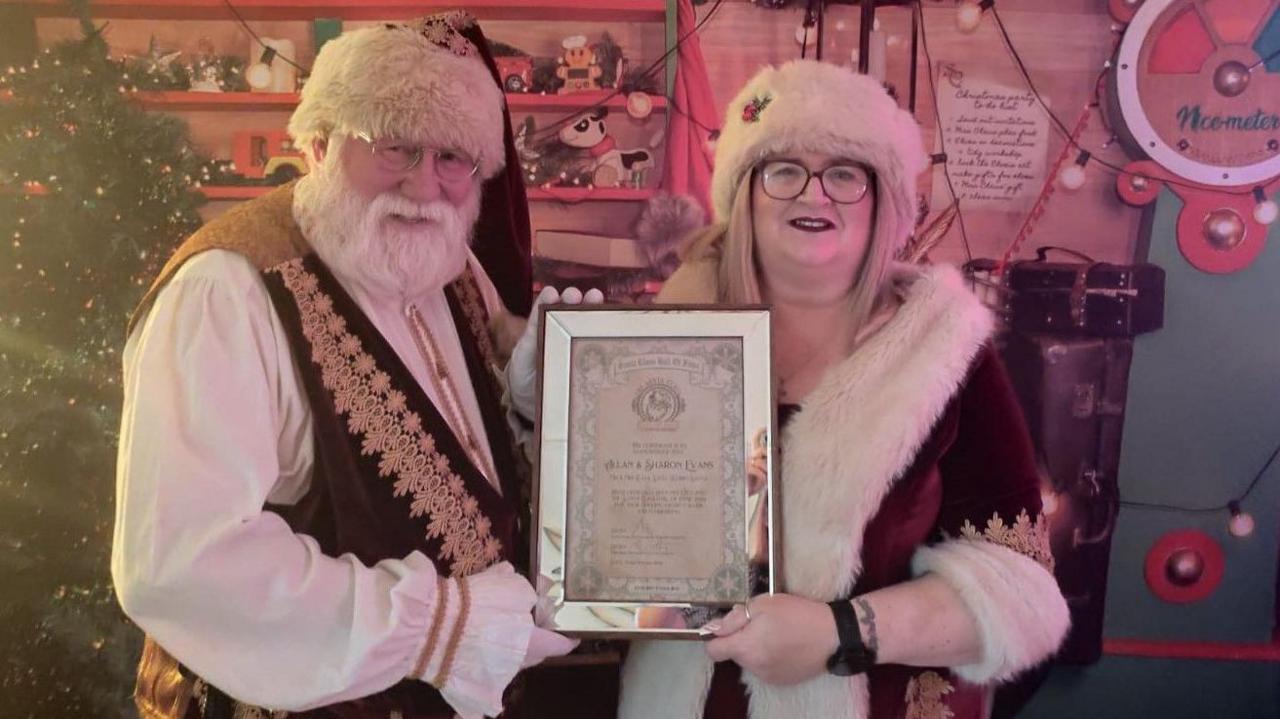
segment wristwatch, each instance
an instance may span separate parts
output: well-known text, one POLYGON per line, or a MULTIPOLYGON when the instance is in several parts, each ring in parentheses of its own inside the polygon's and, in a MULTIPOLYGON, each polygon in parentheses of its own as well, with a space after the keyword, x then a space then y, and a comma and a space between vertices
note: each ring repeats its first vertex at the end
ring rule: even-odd
POLYGON ((839 646, 833 655, 827 660, 827 669, 831 674, 841 676, 850 676, 865 672, 876 664, 876 652, 864 644, 855 612, 849 600, 837 600, 829 603, 835 619, 839 642, 839 646))

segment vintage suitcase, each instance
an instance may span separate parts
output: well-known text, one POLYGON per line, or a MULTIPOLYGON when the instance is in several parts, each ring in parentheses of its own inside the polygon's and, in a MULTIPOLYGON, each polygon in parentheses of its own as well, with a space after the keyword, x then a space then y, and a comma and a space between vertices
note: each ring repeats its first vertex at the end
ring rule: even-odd
POLYGON ((1097 262, 1075 251, 1052 247, 1042 247, 1037 250, 1037 259, 1015 262, 1008 270, 1008 286, 1011 291, 1011 320, 1013 328, 1021 331, 1071 333, 1088 336, 1111 337, 1130 336, 1159 329, 1163 323, 1164 270, 1152 264, 1121 265, 1097 262), (1082 262, 1049 262, 1047 256, 1048 251, 1060 251, 1076 256, 1082 262))
MULTIPOLYGON (((1001 336, 1000 349, 1024 411, 1037 454, 1057 579, 1071 613, 1071 628, 1055 659, 1058 664, 1090 665, 1101 658, 1105 599, 1111 541, 1119 503, 1117 476, 1132 343, 1130 338, 1102 338, 1012 332, 1001 336)), ((1047 676, 1051 665, 1047 663, 998 688, 993 699, 992 719, 1015 719, 1047 676)))
POLYGON ((1096 662, 1101 653, 1103 614, 1111 537, 1119 502, 1117 479, 1126 392, 1133 345, 1129 338, 1084 338, 1014 332, 1007 337, 1003 356, 1027 418, 1040 463, 1057 576, 1072 613, 1072 628, 1058 656, 1059 661, 1082 664, 1096 662))

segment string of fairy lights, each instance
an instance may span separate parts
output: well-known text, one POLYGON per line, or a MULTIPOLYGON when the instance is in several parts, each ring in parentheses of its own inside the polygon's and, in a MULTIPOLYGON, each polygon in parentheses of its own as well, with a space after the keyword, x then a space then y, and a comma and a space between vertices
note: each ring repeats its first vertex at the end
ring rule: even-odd
MULTIPOLYGON (((989 13, 995 23, 1005 48, 1038 104, 1070 147, 1079 152, 1074 162, 1064 168, 1056 180, 1068 191, 1083 186, 1085 166, 1091 161, 1118 177, 1137 177, 1132 173, 1098 157, 1098 152, 1084 147, 1075 135, 1050 107, 1037 88, 998 11, 994 0, 963 0, 957 8, 956 25, 961 32, 972 33, 978 28, 985 14, 989 13)), ((1118 500, 1119 506, 1136 509, 1197 514, 1226 512, 1228 516, 1228 531, 1235 537, 1247 537, 1254 531, 1256 520, 1242 506, 1259 485, 1280 455, 1279 443, 1242 491, 1224 502, 1210 506, 1192 506, 1166 503, 1126 500, 1118 500)), ((1216 190, 1225 194, 1252 195, 1255 201, 1253 216, 1260 224, 1268 225, 1277 219, 1277 205, 1264 194, 1261 185, 1244 190, 1224 188, 1216 190)), ((1095 84, 1094 95, 1090 107, 1100 107, 1098 95, 1102 78, 1111 70, 1111 63, 1107 60, 1095 84)), ((1165 179, 1171 185, 1194 188, 1199 186, 1173 179, 1165 179)), ((915 1, 916 7, 922 6, 920 0, 915 1)), ((921 22, 921 33, 926 32, 921 22)), ((924 45, 927 55, 927 41, 924 45)))
MULTIPOLYGON (((955 27, 961 33, 974 33, 988 15, 993 21, 1006 51, 1030 93, 1065 142, 1077 153, 1074 161, 1064 166, 1055 179, 1065 190, 1077 189, 1084 184, 1086 167, 1092 164, 1118 177, 1136 177, 1131 172, 1100 157, 1099 148, 1087 148, 1045 101, 993 0, 962 0, 956 4, 955 27)), ((1256 488, 1280 454, 1278 445, 1243 491, 1221 504, 1199 507, 1160 503, 1120 500, 1120 506, 1142 509, 1194 513, 1228 512, 1230 532, 1238 536, 1246 536, 1253 531, 1254 519, 1240 507, 1256 488)), ((716 0, 693 27, 681 36, 659 57, 647 65, 640 73, 643 78, 665 70, 668 59, 716 17, 724 0, 716 0)), ((934 64, 928 41, 928 23, 924 22, 924 5, 922 0, 910 2, 926 63, 926 70, 935 113, 938 113, 938 95, 934 80, 934 64)), ((946 161, 945 137, 939 137, 939 158, 948 191, 958 210, 958 225, 966 258, 973 259, 963 209, 946 161)), ((1242 189, 1222 188, 1217 191, 1227 194, 1251 194, 1255 200, 1254 219, 1264 226, 1274 222, 1278 214, 1275 202, 1267 198, 1260 186, 1242 189)), ((625 91, 620 88, 614 88, 589 106, 558 117, 534 132, 537 137, 549 136, 581 115, 604 105, 625 91)), ((222 0, 229 12, 245 31, 266 49, 266 45, 230 0, 222 0)), ((714 141, 716 130, 701 123, 671 98, 667 107, 689 119, 714 141)), ((258 62, 269 62, 276 58, 306 72, 295 60, 272 51, 270 56, 264 55, 258 62)), ((1100 80, 1111 68, 1108 60, 1101 70, 1089 108, 1100 107, 1098 91, 1100 80)), ((1163 179, 1170 185, 1192 187, 1197 186, 1175 179, 1163 179)), ((941 117, 934 117, 941 125, 941 117)))

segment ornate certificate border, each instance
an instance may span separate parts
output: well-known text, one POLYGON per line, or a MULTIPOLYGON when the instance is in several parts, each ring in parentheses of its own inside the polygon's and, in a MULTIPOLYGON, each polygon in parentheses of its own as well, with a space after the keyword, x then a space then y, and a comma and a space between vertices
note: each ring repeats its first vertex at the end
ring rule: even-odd
POLYGON ((698 628, 720 609, 775 588, 776 459, 772 450, 775 419, 771 375, 769 310, 761 307, 597 306, 556 306, 542 309, 540 404, 538 411, 532 566, 543 602, 540 623, 572 635, 593 636, 698 638, 698 628))

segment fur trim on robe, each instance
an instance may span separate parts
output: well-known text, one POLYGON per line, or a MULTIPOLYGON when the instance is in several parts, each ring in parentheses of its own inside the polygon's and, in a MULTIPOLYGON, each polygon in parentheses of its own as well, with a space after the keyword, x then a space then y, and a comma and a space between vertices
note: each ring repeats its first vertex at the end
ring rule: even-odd
POLYGON ((989 541, 959 538, 919 548, 912 560, 912 572, 915 577, 931 571, 955 588, 978 626, 982 658, 978 663, 950 668, 952 672, 965 681, 977 684, 1008 681, 1022 671, 1041 662, 1056 650, 1065 636, 1070 624, 1069 610, 1054 576, 1041 564, 1009 548, 989 541))

